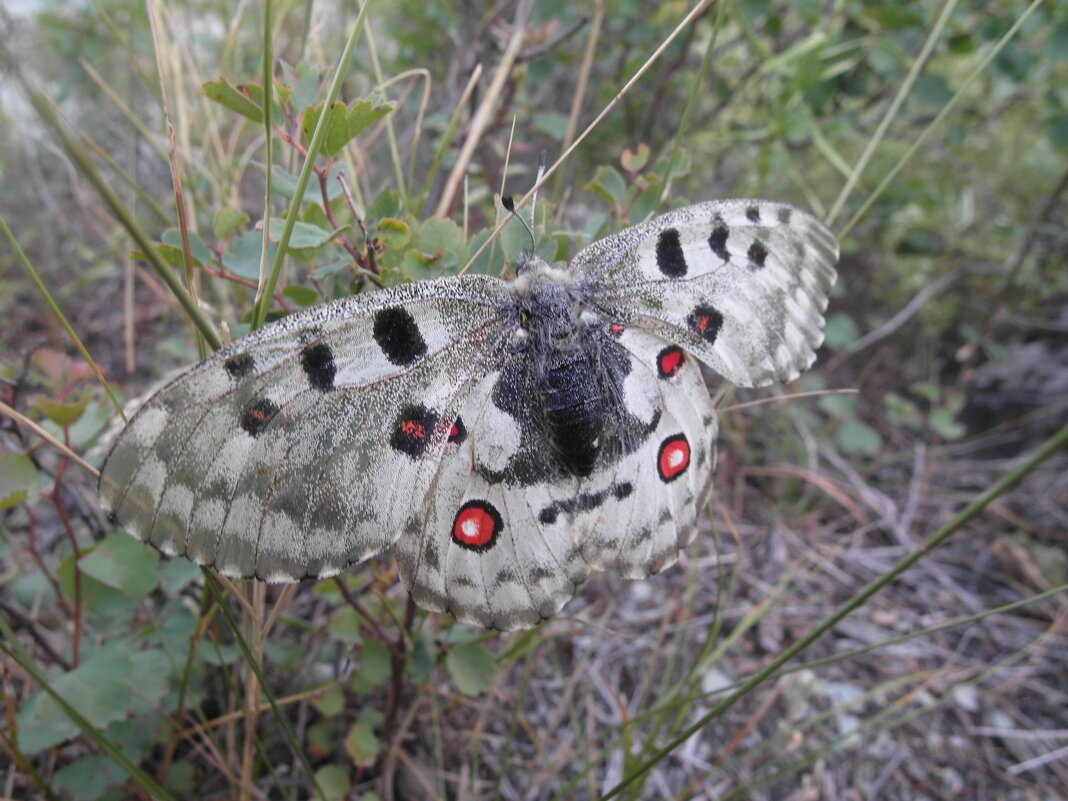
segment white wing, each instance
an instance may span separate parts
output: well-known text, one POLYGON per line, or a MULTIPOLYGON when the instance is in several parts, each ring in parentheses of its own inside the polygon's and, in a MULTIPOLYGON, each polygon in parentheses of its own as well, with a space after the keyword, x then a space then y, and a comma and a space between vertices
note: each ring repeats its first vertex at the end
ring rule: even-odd
POLYGON ((754 200, 712 201, 683 208, 595 242, 577 254, 571 265, 588 300, 607 318, 641 327, 679 344, 738 386, 759 386, 792 379, 811 364, 822 341, 827 294, 834 282, 838 248, 834 235, 814 217, 787 205, 754 200))
POLYGON ((255 576, 276 582, 330 576, 387 548, 399 536, 413 508, 422 508, 430 479, 448 448, 453 422, 447 415, 491 366, 506 334, 501 310, 510 300, 502 281, 487 276, 463 276, 401 286, 347 298, 289 316, 219 351, 156 393, 135 416, 113 446, 102 469, 99 487, 103 505, 130 533, 169 554, 179 554, 231 576, 255 576))

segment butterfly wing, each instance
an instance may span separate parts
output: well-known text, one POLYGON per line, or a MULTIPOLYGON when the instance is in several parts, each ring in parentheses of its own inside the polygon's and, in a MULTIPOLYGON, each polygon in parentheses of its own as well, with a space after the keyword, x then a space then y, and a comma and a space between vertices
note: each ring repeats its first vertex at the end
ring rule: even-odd
POLYGON ((764 201, 734 200, 709 202, 682 208, 591 244, 576 255, 571 265, 582 292, 602 315, 617 322, 636 325, 681 345, 737 386, 759 386, 792 379, 811 364, 822 341, 827 294, 834 282, 838 248, 834 235, 814 217, 791 206, 764 201))
POLYGON ((506 338, 507 322, 501 311, 510 301, 503 282, 487 276, 460 276, 357 295, 288 316, 219 351, 156 393, 139 411, 114 444, 101 471, 100 490, 103 505, 130 533, 164 551, 217 567, 225 575, 283 581, 330 576, 385 549, 399 536, 414 507, 418 508, 453 435, 454 423, 446 413, 478 382, 506 338))

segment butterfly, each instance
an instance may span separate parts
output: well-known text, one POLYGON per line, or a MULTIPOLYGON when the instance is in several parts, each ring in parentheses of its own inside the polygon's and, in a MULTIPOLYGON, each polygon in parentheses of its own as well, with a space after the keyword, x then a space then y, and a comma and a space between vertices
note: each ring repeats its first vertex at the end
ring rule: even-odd
POLYGON ((423 609, 451 612, 459 620, 503 630, 529 627, 559 611, 594 570, 614 569, 627 578, 647 576, 674 563, 696 533, 698 517, 711 495, 718 422, 699 361, 740 387, 792 380, 815 360, 839 249, 833 234, 812 216, 785 204, 729 199, 684 207, 590 244, 563 269, 532 255, 521 260, 512 278, 463 274, 362 293, 290 314, 219 350, 155 393, 124 428, 106 456, 98 486, 103 508, 131 534, 168 555, 181 555, 229 576, 285 582, 328 577, 392 548, 405 587, 423 609))

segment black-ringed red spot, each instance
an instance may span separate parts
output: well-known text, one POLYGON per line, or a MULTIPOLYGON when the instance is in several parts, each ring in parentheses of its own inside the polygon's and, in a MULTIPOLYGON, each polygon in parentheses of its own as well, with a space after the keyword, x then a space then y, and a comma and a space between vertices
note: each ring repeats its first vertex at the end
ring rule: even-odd
POLYGON ((396 420, 390 442, 391 447, 413 458, 419 458, 426 452, 438 423, 438 413, 421 405, 412 405, 404 408, 396 420))
POLYGON ((452 534, 453 541, 465 549, 477 551, 485 551, 493 547, 503 527, 503 520, 497 509, 490 503, 480 500, 471 500, 460 507, 454 519, 452 534))
POLYGON ((241 417, 240 424, 245 431, 253 437, 259 436, 264 430, 279 410, 277 404, 267 398, 260 398, 247 406, 241 417))
POLYGON ((723 315, 713 307, 706 305, 696 306, 687 318, 688 325, 704 339, 710 345, 715 343, 723 322, 723 315))
POLYGON ((617 338, 621 336, 625 328, 624 324, 618 323, 614 323, 609 326, 609 332, 612 336, 617 338))
POLYGON ((657 468, 661 479, 666 483, 673 481, 681 475, 688 467, 690 463, 691 451, 687 438, 682 433, 665 438, 660 445, 657 460, 657 468))
POLYGON ((668 378, 673 377, 680 372, 686 361, 685 353, 678 347, 673 345, 665 348, 657 355, 657 366, 660 378, 668 378))

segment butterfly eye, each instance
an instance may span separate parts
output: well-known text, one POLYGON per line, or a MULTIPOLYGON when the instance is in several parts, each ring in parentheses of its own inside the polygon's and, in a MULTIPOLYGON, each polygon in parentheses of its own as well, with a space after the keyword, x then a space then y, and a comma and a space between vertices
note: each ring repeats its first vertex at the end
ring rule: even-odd
POLYGON ((524 307, 520 309, 519 315, 520 319, 520 325, 524 327, 524 328, 528 327, 531 319, 531 315, 530 310, 524 307))

